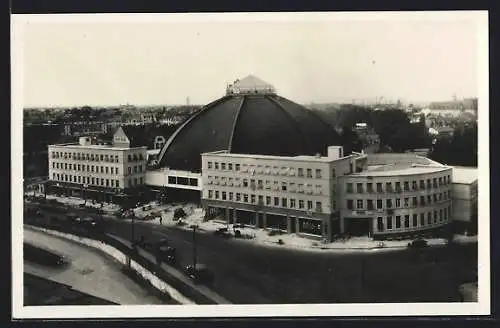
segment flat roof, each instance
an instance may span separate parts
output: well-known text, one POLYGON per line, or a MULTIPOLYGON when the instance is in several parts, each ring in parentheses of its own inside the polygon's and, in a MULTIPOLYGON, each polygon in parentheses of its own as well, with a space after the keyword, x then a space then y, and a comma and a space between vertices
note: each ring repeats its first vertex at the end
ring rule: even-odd
POLYGON ((350 176, 382 176, 405 175, 413 175, 438 172, 450 169, 450 167, 442 166, 432 166, 416 165, 394 164, 388 164, 384 165, 369 166, 367 170, 365 171, 350 174, 350 176))
POLYGON ((84 149, 105 150, 112 150, 123 151, 127 150, 143 148, 147 148, 146 146, 134 147, 118 147, 111 145, 81 145, 77 143, 68 143, 66 144, 57 144, 49 145, 49 147, 60 147, 75 148, 84 149))
POLYGON ((325 156, 320 156, 322 157, 304 155, 292 156, 276 156, 270 155, 248 154, 241 154, 229 153, 226 151, 219 151, 215 152, 204 153, 201 155, 208 155, 228 157, 235 158, 245 158, 269 160, 279 160, 312 161, 324 163, 328 163, 332 161, 349 158, 354 155, 345 156, 340 158, 332 158, 325 156))
POLYGON ((469 167, 457 166, 453 166, 453 183, 466 184, 470 184, 478 180, 478 171, 477 167, 469 167))

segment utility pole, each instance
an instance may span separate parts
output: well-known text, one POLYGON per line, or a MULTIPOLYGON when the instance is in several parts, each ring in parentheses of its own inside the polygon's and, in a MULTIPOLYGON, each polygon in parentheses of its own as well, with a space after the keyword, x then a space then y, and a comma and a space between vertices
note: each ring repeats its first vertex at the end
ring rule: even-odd
POLYGON ((197 254, 196 239, 196 226, 193 226, 193 266, 195 273, 196 271, 197 254))

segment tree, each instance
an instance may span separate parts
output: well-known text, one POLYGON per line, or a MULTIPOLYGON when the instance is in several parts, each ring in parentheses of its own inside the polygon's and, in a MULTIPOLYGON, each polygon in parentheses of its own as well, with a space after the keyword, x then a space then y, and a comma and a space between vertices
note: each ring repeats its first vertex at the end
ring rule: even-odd
POLYGON ((174 219, 181 219, 186 217, 187 215, 184 210, 183 208, 177 208, 174 212, 174 219))
POLYGON ((349 154, 353 152, 354 151, 359 153, 362 149, 362 143, 357 134, 353 130, 352 128, 346 125, 342 127, 342 131, 340 135, 341 142, 343 147, 344 147, 344 152, 345 154, 349 154))

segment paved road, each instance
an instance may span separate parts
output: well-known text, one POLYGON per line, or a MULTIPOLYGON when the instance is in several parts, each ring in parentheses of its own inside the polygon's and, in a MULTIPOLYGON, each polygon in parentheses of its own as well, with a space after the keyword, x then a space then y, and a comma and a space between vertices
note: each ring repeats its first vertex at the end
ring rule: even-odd
MULTIPOLYGON (((265 247, 246 241, 222 239, 211 234, 197 233, 198 263, 205 263, 212 269, 215 275, 214 290, 233 303, 329 303, 352 302, 416 302, 423 301, 440 302, 459 301, 458 284, 464 282, 473 281, 474 269, 477 269, 477 245, 465 245, 450 249, 428 249, 426 258, 418 258, 408 251, 361 254, 317 253, 265 247), (470 268, 470 272, 465 273, 465 268, 470 268)), ((135 228, 136 237, 144 234, 145 238, 166 236, 177 249, 182 265, 191 263, 193 251, 192 232, 172 227, 154 225, 146 222, 136 221, 135 228)), ((114 219, 108 219, 110 232, 124 238, 131 238, 131 222, 114 219)))
POLYGON ((164 304, 161 300, 149 294, 141 287, 120 271, 119 264, 113 261, 112 259, 102 255, 86 247, 83 247, 75 243, 62 239, 37 231, 26 228, 24 230, 24 240, 39 245, 44 245, 66 255, 71 261, 71 265, 65 269, 56 268, 52 268, 25 261, 24 266, 25 272, 33 274, 59 282, 70 285, 75 289, 89 294, 121 304, 164 304))

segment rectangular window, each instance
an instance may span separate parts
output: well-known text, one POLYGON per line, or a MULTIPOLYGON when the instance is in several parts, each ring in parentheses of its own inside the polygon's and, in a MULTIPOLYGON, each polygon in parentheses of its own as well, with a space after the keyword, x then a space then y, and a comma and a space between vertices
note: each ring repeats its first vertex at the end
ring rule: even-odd
POLYGON ((351 183, 347 183, 346 185, 347 193, 353 193, 353 184, 351 183))
POLYGON ((404 207, 408 207, 409 205, 409 199, 410 198, 406 197, 404 199, 404 207))
POLYGON ((409 222, 410 218, 409 220, 409 215, 405 215, 404 218, 404 226, 405 228, 409 228, 409 222))
POLYGON ((393 207, 392 200, 393 199, 387 199, 386 202, 386 208, 387 208, 389 209, 393 207))
POLYGON ((316 178, 322 178, 322 174, 321 169, 317 169, 316 168, 315 173, 316 178))
POLYGON ((382 209, 383 207, 383 203, 382 199, 377 199, 377 209, 382 209))
POLYGON ((218 199, 219 199, 219 191, 215 191, 215 198, 218 199))
POLYGON ((353 208, 353 200, 347 200, 347 209, 352 210, 353 208))
POLYGON ((248 203, 249 200, 248 195, 249 194, 243 194, 243 198, 245 203, 248 203))
POLYGON ((109 187, 109 179, 106 179, 106 187, 109 187))
POLYGON ((109 171, 108 167, 105 167, 105 173, 108 174, 108 169, 109 171))
POLYGON ((236 200, 237 202, 241 201, 241 193, 236 193, 236 200))
POLYGON ((307 202, 307 208, 308 210, 312 210, 313 208, 313 202, 309 200, 307 202))
POLYGON ((388 216, 387 219, 387 228, 388 230, 392 230, 392 224, 393 226, 392 220, 392 216, 388 216))
POLYGON ((436 211, 434 211, 434 221, 433 219, 434 223, 437 223, 438 216, 438 212, 436 211))
POLYGON ((214 167, 217 171, 219 168, 219 163, 217 162, 214 163, 214 167))
POLYGON ((400 229, 401 227, 401 218, 400 216, 396 216, 396 225, 395 223, 396 229, 400 229))
POLYGON ((432 197, 433 196, 429 195, 427 197, 427 204, 432 204, 432 197))
POLYGON ((116 187, 120 187, 119 180, 115 180, 115 183, 116 187))
POLYGON ((368 199, 367 202, 367 209, 369 210, 373 210, 374 208, 373 204, 373 200, 372 199, 368 199))
POLYGON ((417 206, 418 205, 417 198, 415 195, 413 198, 412 196, 412 206, 417 206))
POLYGON ((372 191, 373 193, 373 184, 371 183, 367 183, 367 192, 371 193, 372 191))
POLYGON ((254 204, 255 204, 256 200, 256 197, 253 193, 250 198, 251 199, 251 203, 254 204))
POLYGON ((425 185, 424 180, 421 180, 419 181, 420 189, 425 189, 425 185))
POLYGON ((295 199, 290 199, 290 208, 295 208, 296 204, 296 203, 295 199))
POLYGON ((357 193, 363 193, 363 184, 361 183, 357 183, 356 185, 357 189, 357 193))
POLYGON ((228 163, 228 170, 232 171, 233 170, 233 166, 232 163, 228 163))
POLYGON ((321 213, 322 211, 322 203, 318 201, 316 202, 316 206, 315 210, 316 212, 321 213))
POLYGON ((235 169, 236 171, 240 171, 240 164, 235 164, 235 169))
POLYGON ((213 190, 208 190, 208 198, 213 198, 213 190))
POLYGON ((420 196, 420 203, 421 205, 425 205, 425 197, 424 196, 420 196))
POLYGON ((391 182, 387 182, 386 185, 386 192, 392 192, 392 184, 391 182))
POLYGON ((432 188, 431 187, 431 180, 429 179, 426 180, 427 188, 428 189, 432 188))
POLYGON ((413 214, 412 219, 412 226, 415 227, 417 226, 418 219, 418 215, 417 214, 413 214))
POLYGON ((437 179, 435 178, 433 178, 433 188, 437 188, 437 179))
POLYGON ((304 200, 299 200, 299 209, 304 209, 304 200))
POLYGON ((401 207, 401 203, 399 198, 396 198, 395 202, 396 206, 396 208, 397 208, 401 207))
POLYGON ((274 197, 274 206, 279 206, 279 197, 274 197))
POLYGON ((363 200, 358 199, 357 202, 357 209, 363 209, 363 200))
POLYGON ((442 177, 439 177, 438 181, 438 185, 441 186, 443 184, 442 177))
POLYGON ((412 182, 412 190, 417 190, 417 181, 415 180, 413 181, 412 182))
POLYGON ((404 189, 405 191, 409 191, 410 190, 409 186, 409 182, 407 181, 405 181, 404 184, 404 189))
POLYGON ((232 201, 233 199, 233 192, 229 192, 229 200, 232 201))
POLYGON ((222 200, 226 200, 227 194, 224 190, 222 193, 222 200))
POLYGON ((335 178, 336 176, 336 171, 334 167, 332 170, 332 177, 335 178))
POLYGON ((384 226, 383 219, 382 217, 378 217, 377 220, 377 229, 380 233, 381 232, 384 230, 384 226))
POLYGON ((248 179, 243 179, 243 187, 248 187, 248 179))
POLYGON ((304 176, 303 169, 304 168, 298 168, 298 175, 299 177, 303 177, 304 176))
POLYGON ((382 191, 383 193, 382 187, 382 183, 376 183, 377 192, 381 193, 382 191))
POLYGON ((424 226, 425 224, 425 215, 424 213, 420 213, 420 226, 424 226))
POLYGON ((307 178, 312 178, 312 169, 309 169, 308 167, 307 172, 307 178))
POLYGON ((282 207, 286 208, 287 206, 287 198, 282 198, 282 207))
POLYGON ((266 196, 266 205, 269 206, 271 205, 271 197, 270 196, 266 196))
POLYGON ((111 187, 114 187, 114 181, 112 178, 111 181, 110 179, 111 187))
POLYGON ((287 183, 286 182, 282 182, 282 185, 281 190, 283 191, 287 191, 287 183))
POLYGON ((264 205, 263 198, 262 194, 261 196, 260 194, 258 197, 258 204, 260 205, 264 205))
POLYGON ((432 213, 430 212, 428 212, 427 217, 427 224, 430 224, 428 225, 432 224, 432 213))
POLYGON ((397 192, 401 192, 401 186, 400 182, 396 182, 395 184, 395 188, 397 192))
POLYGON ((226 168, 226 164, 225 163, 221 163, 221 170, 225 170, 226 168))

